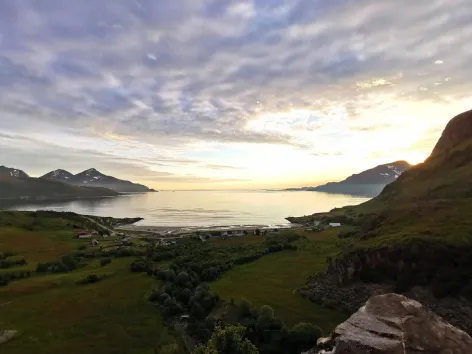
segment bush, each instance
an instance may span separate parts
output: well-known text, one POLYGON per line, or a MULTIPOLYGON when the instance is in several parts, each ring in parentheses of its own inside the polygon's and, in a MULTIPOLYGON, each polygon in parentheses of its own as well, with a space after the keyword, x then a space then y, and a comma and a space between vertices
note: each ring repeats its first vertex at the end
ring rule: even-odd
POLYGON ((209 341, 206 346, 200 345, 193 351, 193 354, 212 354, 216 353, 239 354, 257 354, 259 353, 256 347, 247 339, 245 339, 245 327, 239 325, 225 327, 224 329, 220 327, 216 327, 209 341))
POLYGON ((243 299, 240 304, 239 309, 240 307, 240 316, 243 317, 247 317, 251 316, 251 313, 252 305, 247 299, 243 299))
POLYGON ((78 284, 82 284, 82 285, 95 283, 102 280, 103 278, 104 277, 100 277, 94 274, 91 274, 86 277, 78 282, 78 284))
POLYGON ((148 259, 140 258, 132 262, 131 267, 131 271, 134 272, 146 272, 151 265, 151 263, 148 259))
POLYGON ((111 258, 105 258, 100 260, 100 264, 102 267, 107 265, 111 263, 112 259, 111 261, 111 258))
POLYGON ((309 323, 299 323, 293 327, 289 334, 291 346, 295 347, 297 352, 302 352, 314 347, 318 339, 323 335, 323 331, 317 326, 315 326, 309 323))

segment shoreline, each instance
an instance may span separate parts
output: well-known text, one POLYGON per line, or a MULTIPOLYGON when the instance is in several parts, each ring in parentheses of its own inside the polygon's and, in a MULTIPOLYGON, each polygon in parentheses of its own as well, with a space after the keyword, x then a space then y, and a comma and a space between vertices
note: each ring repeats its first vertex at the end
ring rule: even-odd
POLYGON ((131 231, 142 232, 154 234, 179 235, 198 232, 233 231, 253 231, 257 229, 264 230, 272 230, 276 229, 280 230, 301 227, 302 225, 295 224, 273 225, 275 226, 265 225, 232 225, 210 226, 150 226, 129 224, 117 227, 116 230, 131 231))

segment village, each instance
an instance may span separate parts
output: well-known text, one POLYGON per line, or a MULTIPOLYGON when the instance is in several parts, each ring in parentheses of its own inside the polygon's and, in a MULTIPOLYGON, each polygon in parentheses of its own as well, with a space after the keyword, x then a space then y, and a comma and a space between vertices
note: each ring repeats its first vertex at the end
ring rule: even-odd
MULTIPOLYGON (((106 226, 108 220, 98 217, 87 217, 90 226, 89 230, 78 231, 74 234, 74 238, 90 240, 87 246, 92 247, 108 248, 112 247, 117 249, 128 246, 142 247, 155 246, 166 246, 174 244, 180 239, 185 238, 197 238, 204 242, 214 239, 226 239, 234 237, 242 237, 250 235, 262 236, 279 234, 282 229, 259 226, 244 226, 237 228, 229 227, 201 228, 197 229, 154 227, 137 227, 134 225, 115 224, 106 226)), ((312 225, 306 226, 298 225, 291 228, 302 229, 309 232, 321 232, 328 228, 336 228, 341 227, 341 223, 333 223, 323 224, 318 221, 314 221, 312 225)))

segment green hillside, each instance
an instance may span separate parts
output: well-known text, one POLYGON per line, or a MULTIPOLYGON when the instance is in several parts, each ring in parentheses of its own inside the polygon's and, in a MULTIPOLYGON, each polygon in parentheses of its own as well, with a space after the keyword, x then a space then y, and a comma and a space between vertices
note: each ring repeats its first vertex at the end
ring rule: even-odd
POLYGON ((147 296, 159 282, 143 273, 130 273, 130 267, 135 258, 131 255, 139 249, 132 247, 121 257, 110 256, 111 262, 107 264, 102 263, 103 256, 93 256, 98 250, 113 252, 122 243, 116 237, 100 238, 100 246, 94 247, 89 245, 89 240, 82 240, 73 237, 77 231, 95 227, 90 220, 79 215, 70 213, 0 211, 0 334, 5 330, 18 331, 13 339, 5 343, 0 343, 1 354, 49 353, 138 353, 142 354, 169 353, 175 354, 184 353, 184 347, 178 336, 165 323, 155 306, 148 302, 147 296), (73 256, 75 269, 39 272, 39 264, 70 260, 73 256), (99 282, 83 284, 90 276, 98 276, 99 282), (12 261, 25 259, 26 264, 10 265, 12 261), (88 253, 88 257, 77 257, 78 250, 88 253), (11 280, 5 285, 2 281, 6 276, 11 280))
POLYGON ((292 218, 291 222, 308 223, 319 222, 323 224, 336 221, 351 227, 350 231, 339 234, 344 244, 342 252, 331 260, 327 273, 315 275, 306 285, 303 292, 314 301, 334 301, 350 311, 355 310, 365 302, 370 295, 369 283, 377 284, 387 291, 401 292, 421 302, 425 301, 439 314, 455 325, 471 333, 472 329, 471 313, 472 309, 472 276, 470 272, 472 247, 472 200, 472 111, 457 116, 450 121, 429 158, 423 163, 413 167, 404 173, 393 183, 385 187, 379 196, 361 205, 346 207, 299 218, 292 218), (459 310, 456 305, 458 296, 463 301, 459 310), (443 297, 456 297, 455 301, 443 301, 443 297), (419 293, 412 290, 416 285, 423 289, 419 293), (345 286, 341 292, 339 285, 345 286))

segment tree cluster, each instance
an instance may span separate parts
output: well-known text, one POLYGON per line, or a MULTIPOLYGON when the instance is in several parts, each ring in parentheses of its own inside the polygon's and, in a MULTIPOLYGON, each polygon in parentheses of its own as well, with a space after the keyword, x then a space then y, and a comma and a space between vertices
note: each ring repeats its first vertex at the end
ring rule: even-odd
POLYGON ((41 273, 49 272, 54 273, 59 273, 68 272, 74 270, 78 268, 78 261, 76 257, 68 255, 61 257, 59 261, 54 262, 38 263, 36 268, 36 272, 41 273))
POLYGON ((13 259, 7 259, 14 255, 10 252, 5 252, 4 254, 0 253, 0 269, 6 269, 18 266, 23 266, 27 264, 27 263, 26 259, 22 258, 21 259, 17 259, 11 260, 13 259))
POLYGON ((1 273, 0 276, 0 286, 6 286, 12 281, 20 279, 27 278, 31 276, 31 272, 29 271, 17 271, 15 272, 1 273))
POLYGON ((257 347, 260 353, 285 354, 297 354, 307 350, 315 346, 317 339, 322 336, 323 332, 320 328, 309 323, 300 323, 296 325, 291 329, 287 328, 281 319, 275 316, 273 309, 266 305, 258 309, 253 307, 250 302, 243 299, 239 305, 239 322, 243 324, 246 328, 247 336, 257 347))

